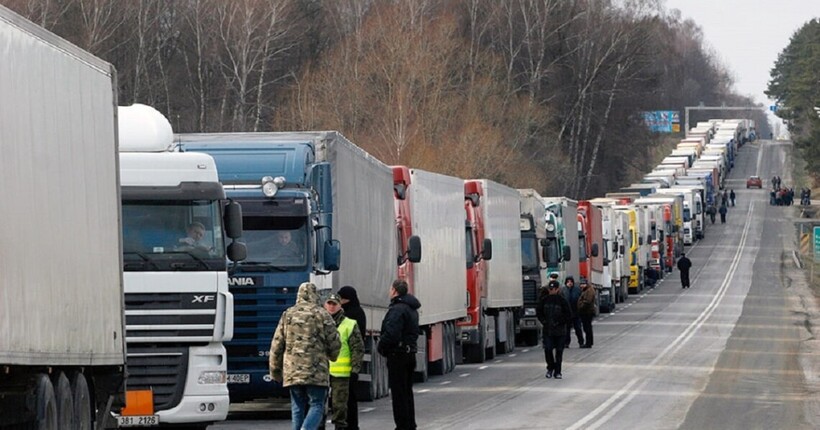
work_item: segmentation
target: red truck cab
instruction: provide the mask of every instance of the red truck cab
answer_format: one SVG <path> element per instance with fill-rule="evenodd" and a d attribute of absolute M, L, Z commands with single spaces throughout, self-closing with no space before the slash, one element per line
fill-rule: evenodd
<path fill-rule="evenodd" d="M 413 264 L 419 262 L 421 257 L 421 246 L 420 239 L 413 235 L 409 200 L 407 196 L 411 183 L 411 177 L 409 168 L 405 166 L 392 166 L 394 187 L 394 209 L 397 231 L 398 257 L 397 262 L 398 278 L 407 281 L 409 292 L 414 293 Z"/>
<path fill-rule="evenodd" d="M 466 180 L 464 186 L 465 199 L 464 204 L 466 216 L 465 231 L 467 284 L 467 316 L 456 323 L 462 329 L 462 340 L 465 350 L 483 351 L 482 340 L 475 334 L 481 332 L 479 324 L 482 320 L 482 297 L 486 296 L 487 274 L 487 266 L 486 261 L 491 258 L 492 249 L 491 240 L 485 237 L 484 221 L 481 206 L 484 193 L 482 183 L 477 180 Z M 479 353 L 474 357 L 466 354 L 468 361 L 477 362 L 483 362 Z"/>
<path fill-rule="evenodd" d="M 603 266 L 603 255 L 599 255 L 599 244 L 603 241 L 602 224 L 602 218 L 600 209 L 592 204 L 588 201 L 578 201 L 577 216 L 579 227 L 579 244 L 583 241 L 580 264 L 579 266 L 580 276 L 586 279 L 589 283 L 597 288 L 602 288 Z"/>

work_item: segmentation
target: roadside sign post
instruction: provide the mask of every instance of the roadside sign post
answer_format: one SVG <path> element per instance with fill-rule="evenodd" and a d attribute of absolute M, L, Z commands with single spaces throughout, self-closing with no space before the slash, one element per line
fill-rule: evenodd
<path fill-rule="evenodd" d="M 814 249 L 814 262 L 820 262 L 820 226 L 813 226 Z"/>

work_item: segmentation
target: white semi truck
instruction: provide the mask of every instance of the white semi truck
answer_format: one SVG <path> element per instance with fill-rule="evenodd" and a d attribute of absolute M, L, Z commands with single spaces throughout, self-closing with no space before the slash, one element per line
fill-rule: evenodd
<path fill-rule="evenodd" d="M 236 203 L 227 201 L 212 156 L 200 153 L 183 153 L 175 150 L 171 126 L 163 115 L 147 105 L 134 105 L 119 108 L 120 164 L 123 237 L 123 248 L 128 384 L 129 392 L 148 391 L 150 396 L 139 398 L 140 404 L 130 403 L 117 417 L 120 426 L 175 424 L 184 424 L 204 428 L 207 424 L 225 419 L 228 413 L 227 364 L 224 342 L 231 339 L 233 332 L 233 299 L 228 287 L 226 258 L 235 261 L 244 259 L 245 245 L 235 242 L 226 247 L 227 240 L 241 237 L 241 211 Z"/>
<path fill-rule="evenodd" d="M 4 243 L 0 258 L 0 428 L 72 429 L 86 430 L 106 425 L 109 409 L 124 405 L 125 356 L 119 194 L 117 166 L 116 94 L 116 73 L 112 66 L 0 6 L 0 39 L 3 53 L 0 68 L 0 193 L 3 203 L 0 242 Z"/>

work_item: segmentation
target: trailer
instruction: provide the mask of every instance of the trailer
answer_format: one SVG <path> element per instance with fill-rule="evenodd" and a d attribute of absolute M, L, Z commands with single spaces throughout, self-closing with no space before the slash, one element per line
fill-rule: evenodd
<path fill-rule="evenodd" d="M 0 275 L 0 303 L 3 309 L 0 323 L 0 427 L 87 430 L 115 424 L 108 413 L 125 405 L 125 330 L 124 323 L 119 182 L 117 167 L 116 73 L 113 67 L 0 5 L 0 38 L 3 42 L 3 59 L 0 63 L 0 93 L 4 99 L 0 112 L 0 195 L 5 203 L 0 233 L 7 252 L 3 253 Z"/>

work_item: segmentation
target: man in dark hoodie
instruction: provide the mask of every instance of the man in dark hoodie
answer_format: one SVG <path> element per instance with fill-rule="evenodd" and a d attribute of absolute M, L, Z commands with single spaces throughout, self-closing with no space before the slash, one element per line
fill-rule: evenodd
<path fill-rule="evenodd" d="M 571 316 L 569 304 L 560 292 L 560 284 L 556 281 L 550 281 L 548 285 L 548 293 L 539 297 L 537 303 L 536 314 L 543 327 L 543 344 L 547 369 L 546 378 L 562 379 L 562 357 L 565 344 L 566 328 Z"/>
<path fill-rule="evenodd" d="M 355 320 L 360 331 L 362 339 L 366 339 L 366 327 L 367 321 L 366 316 L 360 304 L 355 288 L 351 286 L 345 286 L 339 289 L 338 294 L 341 298 L 342 308 L 346 317 Z M 347 430 L 359 430 L 358 421 L 358 402 L 357 395 L 358 373 L 353 372 L 350 376 L 350 382 L 347 409 Z"/>
<path fill-rule="evenodd" d="M 377 348 L 379 353 L 387 358 L 388 380 L 391 396 L 394 420 L 397 430 L 411 430 L 416 428 L 413 393 L 412 388 L 413 374 L 416 364 L 415 355 L 417 351 L 417 339 L 419 335 L 419 322 L 418 310 L 421 306 L 420 302 L 412 295 L 408 293 L 408 284 L 402 280 L 395 280 L 390 289 L 390 305 L 381 327 L 381 336 Z"/>

